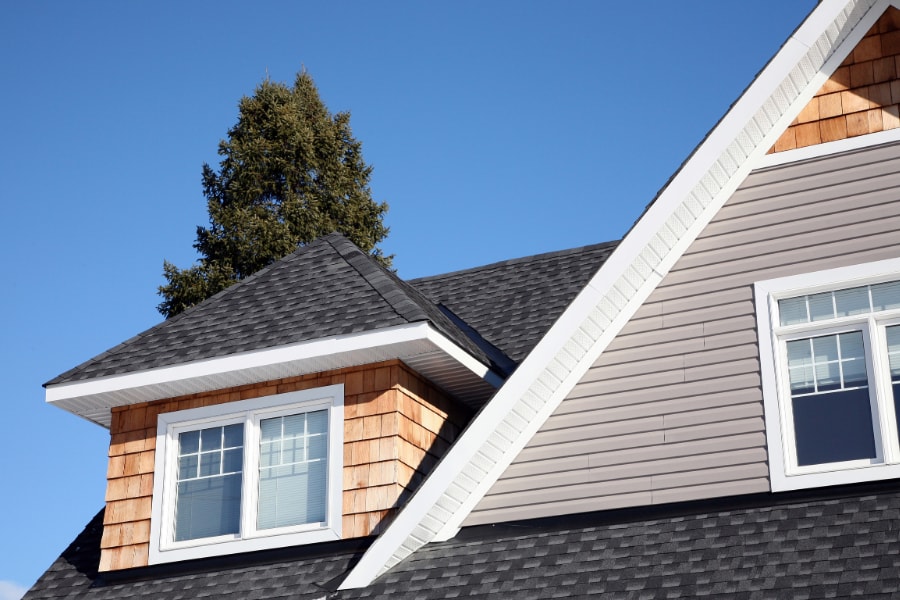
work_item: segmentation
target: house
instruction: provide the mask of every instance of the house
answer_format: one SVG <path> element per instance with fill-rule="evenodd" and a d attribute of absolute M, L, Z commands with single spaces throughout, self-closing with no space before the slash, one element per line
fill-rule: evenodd
<path fill-rule="evenodd" d="M 660 598 L 893 597 L 900 595 L 900 409 L 900 19 L 900 3 L 886 0 L 822 0 L 678 171 L 622 240 L 405 282 L 382 270 L 339 234 L 324 237 L 186 313 L 133 338 L 47 383 L 47 401 L 111 429 L 107 504 L 29 592 L 25 598 L 446 598 L 459 596 Z"/>

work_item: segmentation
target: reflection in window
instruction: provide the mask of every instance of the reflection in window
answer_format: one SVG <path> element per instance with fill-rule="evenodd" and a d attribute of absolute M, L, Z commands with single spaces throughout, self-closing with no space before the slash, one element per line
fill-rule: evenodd
<path fill-rule="evenodd" d="M 871 458 L 876 458 L 873 424 L 866 369 L 863 336 L 860 331 L 844 333 L 788 341 L 786 345 L 798 466 L 802 466 Z"/>
<path fill-rule="evenodd" d="M 175 541 L 187 540 L 238 533 L 240 528 L 240 516 L 243 452 L 243 424 L 235 424 L 180 433 L 177 474 L 175 528 Z"/>

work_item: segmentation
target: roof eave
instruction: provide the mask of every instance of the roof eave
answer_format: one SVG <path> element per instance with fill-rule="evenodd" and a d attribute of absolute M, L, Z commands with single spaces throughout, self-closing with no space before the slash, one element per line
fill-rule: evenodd
<path fill-rule="evenodd" d="M 205 360 L 74 382 L 47 385 L 46 402 L 108 428 L 111 421 L 111 408 L 280 379 L 287 377 L 400 359 L 414 370 L 472 408 L 479 408 L 502 383 L 503 378 L 424 321 L 369 332 L 337 336 Z"/>

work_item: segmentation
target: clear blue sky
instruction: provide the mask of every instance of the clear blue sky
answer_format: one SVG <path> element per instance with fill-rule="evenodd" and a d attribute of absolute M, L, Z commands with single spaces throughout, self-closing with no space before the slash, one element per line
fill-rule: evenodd
<path fill-rule="evenodd" d="M 216 163 L 216 145 L 236 119 L 236 103 L 266 76 L 288 82 L 305 65 L 330 110 L 350 110 L 353 129 L 373 170 L 374 198 L 388 202 L 391 234 L 383 246 L 403 278 L 435 274 L 499 260 L 620 238 L 663 184 L 815 4 L 815 0 L 636 2 L 571 1 L 337 2 L 107 2 L 6 2 L 0 12 L 0 201 L 3 225 L 4 291 L 0 297 L 5 419 L 0 443 L 0 600 L 17 598 L 16 587 L 29 587 L 103 505 L 108 431 L 46 404 L 41 383 L 162 320 L 156 309 L 163 258 L 183 267 L 192 263 L 195 226 L 207 222 L 199 175 L 203 162 Z"/>

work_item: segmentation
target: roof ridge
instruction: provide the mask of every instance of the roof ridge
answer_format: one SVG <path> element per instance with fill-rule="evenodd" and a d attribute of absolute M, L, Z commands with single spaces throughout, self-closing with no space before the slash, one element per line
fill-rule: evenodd
<path fill-rule="evenodd" d="M 348 238 L 338 233 L 334 233 L 319 239 L 326 241 L 350 267 L 354 269 L 387 304 L 401 317 L 408 320 L 428 320 L 428 314 L 408 295 L 407 290 L 397 284 L 400 280 L 391 278 L 389 272 L 366 254 Z M 412 311 L 404 308 L 397 298 L 391 296 L 384 288 L 384 284 L 391 285 L 407 297 L 408 302 L 414 306 Z M 364 264 L 371 269 L 361 269 Z M 364 263 L 359 264 L 359 259 L 365 259 Z M 414 316 L 418 312 L 422 316 Z M 357 261 L 351 260 L 355 256 Z"/>
<path fill-rule="evenodd" d="M 514 265 L 526 262 L 556 258 L 564 255 L 590 251 L 606 247 L 615 247 L 621 240 L 611 240 L 609 241 L 553 251 L 498 261 L 478 266 L 466 268 L 439 274 L 431 275 L 405 280 L 408 283 L 415 285 L 422 282 L 430 281 L 447 277 L 466 274 L 497 267 Z"/>
<path fill-rule="evenodd" d="M 457 343 L 468 353 L 489 365 L 499 368 L 500 373 L 508 373 L 508 367 L 502 366 L 489 355 L 470 335 L 465 329 L 460 327 L 442 312 L 440 307 L 417 289 L 375 261 L 350 240 L 341 234 L 332 234 L 324 238 L 345 262 L 358 273 L 366 282 L 391 308 L 397 315 L 410 322 L 427 321 L 440 332 L 453 340 L 456 336 L 452 333 L 460 334 L 467 344 Z M 512 362 L 505 354 L 501 353 L 503 360 Z"/>

